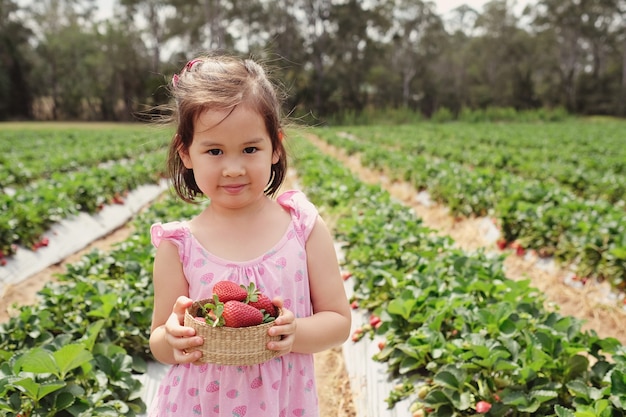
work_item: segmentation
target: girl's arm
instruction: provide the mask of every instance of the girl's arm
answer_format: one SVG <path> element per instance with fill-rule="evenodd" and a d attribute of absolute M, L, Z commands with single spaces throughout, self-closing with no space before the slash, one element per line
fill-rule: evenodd
<path fill-rule="evenodd" d="M 316 353 L 341 344 L 349 337 L 351 322 L 351 312 L 343 284 L 332 237 L 324 221 L 319 216 L 307 241 L 306 248 L 308 269 L 313 315 L 305 318 L 299 318 L 292 322 L 294 316 L 276 318 L 276 325 L 270 329 L 270 334 L 283 335 L 283 339 L 279 341 L 270 343 L 270 348 L 277 350 L 289 350 L 299 353 Z"/>
<path fill-rule="evenodd" d="M 195 337 L 195 329 L 183 326 L 185 309 L 192 305 L 193 301 L 188 298 L 188 285 L 183 272 L 177 249 L 173 243 L 163 240 L 156 251 L 153 274 L 154 292 L 154 304 L 150 340 L 150 348 L 155 358 L 162 363 L 172 364 L 193 362 L 200 359 L 202 353 L 198 351 L 187 354 L 185 350 L 191 347 L 202 345 L 203 341 L 201 337 Z"/>

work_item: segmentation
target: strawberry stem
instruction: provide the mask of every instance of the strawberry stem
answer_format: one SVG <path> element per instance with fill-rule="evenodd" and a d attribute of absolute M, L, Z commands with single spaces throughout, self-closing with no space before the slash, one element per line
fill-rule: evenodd
<path fill-rule="evenodd" d="M 207 323 L 212 325 L 212 327 L 219 327 L 224 325 L 223 313 L 224 309 L 224 303 L 220 302 L 218 296 L 214 294 L 213 297 L 213 302 L 208 302 L 202 307 L 204 311 L 204 316 Z"/>

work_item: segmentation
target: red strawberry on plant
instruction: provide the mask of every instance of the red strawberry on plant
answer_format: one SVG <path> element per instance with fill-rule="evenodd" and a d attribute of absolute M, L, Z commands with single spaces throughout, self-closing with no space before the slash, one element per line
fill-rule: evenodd
<path fill-rule="evenodd" d="M 484 401 L 480 401 L 477 403 L 475 408 L 477 413 L 482 414 L 488 413 L 492 406 L 489 402 Z"/>
<path fill-rule="evenodd" d="M 230 281 L 220 281 L 215 284 L 213 288 L 213 294 L 217 295 L 220 302 L 225 303 L 232 300 L 243 301 L 248 297 L 248 292 L 245 287 Z"/>
<path fill-rule="evenodd" d="M 263 321 L 263 313 L 255 307 L 240 301 L 232 300 L 226 302 L 223 309 L 222 316 L 225 326 L 233 328 L 255 326 L 261 324 Z"/>
<path fill-rule="evenodd" d="M 376 328 L 380 327 L 381 322 L 381 318 L 378 316 L 374 314 L 372 314 L 369 319 L 369 322 L 372 327 Z"/>

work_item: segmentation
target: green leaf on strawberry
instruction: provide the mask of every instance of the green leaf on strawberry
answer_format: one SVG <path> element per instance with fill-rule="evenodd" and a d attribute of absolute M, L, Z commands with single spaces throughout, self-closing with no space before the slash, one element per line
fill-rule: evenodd
<path fill-rule="evenodd" d="M 204 304 L 201 308 L 203 317 L 205 317 L 206 322 L 214 327 L 224 326 L 223 312 L 224 310 L 224 303 L 220 302 L 218 294 L 213 294 L 213 302 L 208 302 Z"/>

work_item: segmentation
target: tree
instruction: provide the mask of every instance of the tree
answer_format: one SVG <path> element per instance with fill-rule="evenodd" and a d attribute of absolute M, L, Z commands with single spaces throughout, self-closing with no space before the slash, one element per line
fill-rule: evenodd
<path fill-rule="evenodd" d="M 589 0 L 585 1 L 565 0 L 540 0 L 534 22 L 535 27 L 552 38 L 556 60 L 563 102 L 570 111 L 598 111 L 597 99 L 592 99 L 587 95 L 603 91 L 610 95 L 611 84 L 607 72 L 611 56 L 622 56 L 617 40 L 619 35 L 623 30 L 624 1 L 614 0 Z M 590 100 L 596 102 L 595 110 L 591 110 L 588 105 Z M 579 91 L 581 84 L 584 89 Z"/>
<path fill-rule="evenodd" d="M 158 73 L 160 69 L 161 59 L 161 50 L 165 39 L 167 35 L 167 23 L 164 11 L 169 5 L 169 0 L 120 0 L 120 4 L 124 7 L 125 12 L 121 13 L 118 17 L 122 20 L 123 24 L 131 30 L 137 28 L 137 24 L 138 17 L 142 17 L 145 21 L 147 25 L 144 30 L 147 35 L 147 41 L 152 51 L 152 63 L 151 68 L 154 73 Z"/>
<path fill-rule="evenodd" d="M 442 20 L 435 12 L 433 3 L 420 1 L 406 0 L 397 0 L 393 5 L 390 17 L 390 28 L 387 34 L 390 44 L 388 61 L 390 66 L 397 75 L 393 78 L 401 82 L 396 87 L 400 97 L 400 106 L 405 107 L 415 107 L 419 106 L 424 113 L 429 114 L 433 112 L 436 106 L 436 94 L 437 86 L 428 79 L 441 52 L 441 42 L 446 36 Z"/>
<path fill-rule="evenodd" d="M 32 94 L 28 81 L 28 75 L 31 68 L 26 56 L 28 52 L 28 41 L 31 35 L 30 30 L 17 18 L 15 13 L 18 9 L 17 3 L 11 0 L 0 0 L 0 120 L 14 118 L 30 118 L 32 114 Z"/>
<path fill-rule="evenodd" d="M 519 18 L 514 14 L 513 7 L 514 3 L 507 0 L 493 0 L 485 4 L 483 11 L 478 17 L 475 22 L 478 34 L 471 40 L 470 48 L 474 57 L 471 64 L 473 76 L 471 82 L 473 90 L 471 94 L 475 100 L 473 104 L 482 107 L 513 107 L 519 109 L 523 109 L 535 107 L 537 103 L 535 94 L 534 79 L 534 72 L 537 66 L 535 42 L 529 33 L 519 27 Z"/>

